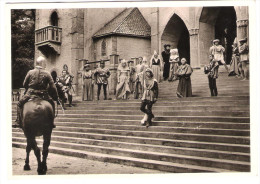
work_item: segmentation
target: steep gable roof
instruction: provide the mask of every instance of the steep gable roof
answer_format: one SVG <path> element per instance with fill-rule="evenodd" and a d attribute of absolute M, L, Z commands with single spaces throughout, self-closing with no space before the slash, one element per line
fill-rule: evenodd
<path fill-rule="evenodd" d="M 124 35 L 140 37 L 150 37 L 151 35 L 151 28 L 141 13 L 138 8 L 127 8 L 106 24 L 98 31 L 94 34 L 93 38 L 96 38 L 108 35 L 116 34 L 120 35 Z"/>

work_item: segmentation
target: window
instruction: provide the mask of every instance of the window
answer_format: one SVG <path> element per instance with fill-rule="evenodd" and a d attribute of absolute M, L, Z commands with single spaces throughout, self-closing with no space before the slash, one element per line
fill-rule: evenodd
<path fill-rule="evenodd" d="M 103 40 L 101 46 L 101 56 L 106 56 L 107 55 L 106 50 L 106 40 Z"/>

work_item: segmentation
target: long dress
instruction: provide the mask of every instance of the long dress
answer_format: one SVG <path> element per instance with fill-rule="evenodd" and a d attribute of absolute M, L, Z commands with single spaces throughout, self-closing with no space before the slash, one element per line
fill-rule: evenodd
<path fill-rule="evenodd" d="M 117 84 L 116 93 L 116 98 L 118 99 L 122 98 L 127 99 L 131 92 L 130 93 L 129 83 L 130 75 L 130 71 L 129 67 L 124 67 L 120 66 L 119 68 L 118 66 L 118 81 L 119 83 Z"/>
<path fill-rule="evenodd" d="M 178 76 L 179 80 L 179 82 L 176 94 L 177 94 L 178 97 L 191 97 L 192 95 L 192 91 L 191 80 L 190 75 L 191 75 L 193 71 L 189 64 L 184 64 L 179 66 L 176 75 Z"/>
<path fill-rule="evenodd" d="M 169 61 L 170 57 L 170 53 L 166 51 L 163 51 L 161 55 L 162 55 L 163 61 L 164 62 L 163 75 L 164 80 L 168 79 L 170 70 L 170 65 Z"/>
<path fill-rule="evenodd" d="M 152 61 L 152 66 L 151 64 L 152 68 L 151 66 L 154 76 L 154 77 L 159 83 L 160 81 L 160 59 L 157 59 L 153 58 Z"/>
<path fill-rule="evenodd" d="M 82 98 L 83 102 L 85 100 L 93 100 L 93 74 L 91 70 L 87 71 L 85 71 L 83 75 L 83 91 Z"/>
<path fill-rule="evenodd" d="M 234 47 L 232 51 L 232 59 L 230 65 L 230 67 L 229 76 L 238 75 L 239 75 L 238 65 L 239 61 L 239 52 L 238 47 Z"/>

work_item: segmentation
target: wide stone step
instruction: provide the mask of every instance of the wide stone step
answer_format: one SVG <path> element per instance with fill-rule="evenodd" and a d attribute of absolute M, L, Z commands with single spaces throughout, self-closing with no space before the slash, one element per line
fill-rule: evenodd
<path fill-rule="evenodd" d="M 248 128 L 248 130 L 234 129 L 211 128 L 191 127 L 160 127 L 154 126 L 147 128 L 143 126 L 129 125 L 120 125 L 106 124 L 98 123 L 100 124 L 94 123 L 73 123 L 59 122 L 55 124 L 58 126 L 56 127 L 67 127 L 80 128 L 78 129 L 85 128 L 106 129 L 132 131 L 137 131 L 156 132 L 160 132 L 181 133 L 190 133 L 203 134 L 224 135 L 246 136 L 250 136 L 250 132 Z"/>
<path fill-rule="evenodd" d="M 229 170 L 223 169 L 206 167 L 193 165 L 174 163 L 168 163 L 170 162 L 152 160 L 136 158 L 129 157 L 104 154 L 93 152 L 84 151 L 71 149 L 66 149 L 58 147 L 51 146 L 50 149 L 50 153 L 63 154 L 61 155 L 71 156 L 89 159 L 92 160 L 96 160 L 104 162 L 109 162 L 138 167 L 140 167 L 157 170 L 168 172 L 177 173 L 192 172 L 190 173 L 201 172 L 235 172 Z M 25 148 L 27 144 L 18 142 L 13 142 L 13 147 Z"/>
<path fill-rule="evenodd" d="M 250 113 L 246 111 L 215 111 L 203 111 L 195 109 L 193 110 L 185 110 L 177 111 L 179 110 L 171 111 L 153 111 L 154 115 L 157 116 L 205 116 L 219 116 L 238 117 L 249 117 L 250 115 Z M 66 117 L 67 116 L 71 116 L 78 115 L 78 117 L 81 117 L 82 115 L 89 114 L 100 114 L 98 115 L 112 114 L 117 115 L 115 114 L 124 115 L 144 115 L 144 113 L 139 110 L 92 110 L 75 110 L 73 111 L 69 110 L 65 112 Z M 17 112 L 13 112 L 12 115 L 15 116 Z M 59 113 L 63 115 L 62 113 L 64 112 L 60 111 Z"/>
<path fill-rule="evenodd" d="M 54 130 L 52 134 L 52 136 L 58 136 L 75 138 L 84 139 L 91 139 L 100 140 L 113 141 L 129 143 L 148 144 L 155 145 L 159 145 L 175 147 L 195 148 L 202 149 L 209 149 L 223 151 L 239 152 L 244 153 L 249 153 L 250 149 L 249 145 L 242 144 L 226 143 L 222 143 L 210 142 L 202 141 L 186 140 L 170 139 L 158 138 L 148 137 L 128 136 L 114 135 L 95 133 L 83 133 L 79 132 L 61 131 Z M 13 129 L 13 133 L 18 133 L 18 132 L 22 133 L 22 130 L 18 129 Z"/>
<path fill-rule="evenodd" d="M 186 121 L 154 121 L 152 126 L 149 127 L 150 131 L 151 130 L 162 127 L 182 127 L 203 128 L 208 128 L 227 129 L 237 129 L 248 130 L 250 129 L 250 125 L 249 123 L 245 123 L 219 122 L 206 122 Z M 117 126 L 121 125 L 140 126 L 140 121 L 132 120 L 123 120 L 113 119 L 109 120 L 105 119 L 85 118 L 84 119 L 70 118 L 71 119 L 63 118 L 58 118 L 60 119 L 55 119 L 56 124 L 63 123 L 70 125 L 76 125 L 80 123 L 97 124 L 103 124 Z"/>
<path fill-rule="evenodd" d="M 87 145 L 94 145 L 108 147 L 122 148 L 129 149 L 145 151 L 150 151 L 155 152 L 159 150 L 164 153 L 176 154 L 193 156 L 197 156 L 209 158 L 214 158 L 232 160 L 242 161 L 249 162 L 250 160 L 250 154 L 246 153 L 232 152 L 222 151 L 203 149 L 192 148 L 176 147 L 164 146 L 156 145 L 142 144 L 132 143 L 128 143 L 113 141 L 100 140 L 72 138 L 70 137 L 52 136 L 52 141 L 66 142 L 71 143 L 75 143 Z M 18 142 L 22 142 L 19 140 L 24 139 L 23 141 L 25 141 L 25 136 L 21 133 L 13 133 L 13 141 Z M 38 138 L 37 141 L 42 139 Z"/>
<path fill-rule="evenodd" d="M 219 143 L 226 143 L 241 144 L 250 145 L 249 136 L 245 136 L 223 135 L 213 135 L 209 134 L 189 133 L 179 133 L 159 132 L 137 131 L 122 130 L 104 129 L 86 128 L 68 127 L 63 126 L 65 127 L 58 126 L 55 131 L 65 132 L 82 133 L 80 134 L 89 133 L 93 133 L 107 135 L 116 135 L 132 137 L 139 137 L 156 138 L 171 139 L 186 140 L 199 141 L 203 141 Z"/>
<path fill-rule="evenodd" d="M 250 164 L 247 162 L 237 161 L 233 161 L 222 159 L 207 158 L 201 157 L 182 155 L 173 154 L 165 153 L 152 152 L 136 150 L 127 149 L 119 148 L 110 148 L 101 146 L 91 145 L 85 145 L 73 143 L 65 143 L 56 141 L 52 141 L 52 145 L 56 147 L 67 148 L 75 150 L 78 150 L 98 153 L 111 155 L 118 156 L 124 156 L 134 158 L 146 159 L 148 160 L 165 161 L 171 163 L 187 164 L 192 165 L 208 167 L 212 167 L 216 168 L 225 169 L 233 171 L 249 171 L 250 169 Z"/>
<path fill-rule="evenodd" d="M 186 121 L 207 122 L 224 122 L 243 123 L 249 123 L 251 118 L 247 117 L 231 117 L 211 116 L 162 116 L 158 116 L 154 118 L 154 122 L 163 121 Z M 127 120 L 131 119 L 132 120 L 138 121 L 140 122 L 143 117 L 143 115 L 110 115 L 112 114 L 107 115 L 103 114 L 104 115 L 92 114 L 77 115 L 69 114 L 71 115 L 66 114 L 62 114 L 55 119 L 57 121 L 69 121 L 71 122 L 76 120 L 81 122 L 88 118 L 90 118 L 100 120 L 102 119 L 104 123 L 105 122 L 110 120 L 118 119 L 119 120 Z M 12 118 L 13 122 L 16 118 L 16 116 L 13 116 Z"/>

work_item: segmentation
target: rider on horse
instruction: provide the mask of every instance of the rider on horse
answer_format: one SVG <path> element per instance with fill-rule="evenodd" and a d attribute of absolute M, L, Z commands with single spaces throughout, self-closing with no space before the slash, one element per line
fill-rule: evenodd
<path fill-rule="evenodd" d="M 35 69 L 29 71 L 27 74 L 23 83 L 23 85 L 26 89 L 25 94 L 20 100 L 17 105 L 17 115 L 16 124 L 12 126 L 15 127 L 19 126 L 18 127 L 22 128 L 22 113 L 23 105 L 31 99 L 37 97 L 47 101 L 52 105 L 54 113 L 55 111 L 55 105 L 53 100 L 57 101 L 58 99 L 57 89 L 56 88 L 53 80 L 49 72 L 45 70 L 46 63 L 46 59 L 41 56 L 37 58 L 36 63 Z M 53 128 L 55 128 L 56 127 L 53 122 Z"/>

